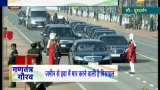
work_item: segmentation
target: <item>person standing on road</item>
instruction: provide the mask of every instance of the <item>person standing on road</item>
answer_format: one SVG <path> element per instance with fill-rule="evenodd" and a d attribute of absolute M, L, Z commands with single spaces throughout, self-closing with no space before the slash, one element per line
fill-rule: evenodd
<path fill-rule="evenodd" d="M 50 37 L 49 35 L 50 39 L 48 41 L 47 47 L 49 54 L 49 64 L 53 64 L 51 65 L 55 64 L 55 59 L 57 58 L 55 58 L 56 44 L 55 40 L 56 34 L 57 33 L 50 33 Z"/>
<path fill-rule="evenodd" d="M 42 62 L 42 52 L 44 48 L 41 46 L 40 42 L 37 42 L 37 49 L 39 50 L 39 54 L 37 64 L 41 64 Z"/>
<path fill-rule="evenodd" d="M 134 35 L 131 33 L 129 35 L 130 43 L 129 43 L 127 56 L 129 61 L 131 72 L 130 70 L 130 74 L 134 74 L 135 72 L 134 64 L 136 63 L 136 44 L 133 38 Z"/>
<path fill-rule="evenodd" d="M 13 43 L 12 42 L 11 47 L 12 50 L 9 57 L 8 65 L 16 65 L 16 56 L 18 53 L 17 48 L 16 50 L 16 45 L 17 44 Z M 16 86 L 16 82 L 11 82 L 11 83 L 10 87 L 13 88 L 17 87 Z"/>
<path fill-rule="evenodd" d="M 33 43 L 32 42 L 31 47 L 28 51 L 28 54 L 37 54 L 38 56 L 36 57 L 36 61 L 35 61 L 37 65 L 39 61 L 38 61 L 39 54 L 39 50 L 37 48 L 37 43 Z"/>
<path fill-rule="evenodd" d="M 153 30 L 154 28 L 154 21 L 153 16 L 151 16 L 150 23 L 150 31 L 155 31 Z"/>
<path fill-rule="evenodd" d="M 55 54 L 56 60 L 56 64 L 59 64 L 61 57 L 61 51 L 60 46 L 59 39 L 56 39 L 56 50 Z"/>

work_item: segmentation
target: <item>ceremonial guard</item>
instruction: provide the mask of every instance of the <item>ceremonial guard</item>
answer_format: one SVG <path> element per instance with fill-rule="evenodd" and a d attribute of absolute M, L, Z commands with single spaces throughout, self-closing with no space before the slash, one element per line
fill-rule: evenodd
<path fill-rule="evenodd" d="M 55 42 L 56 34 L 56 33 L 50 33 L 50 37 L 49 35 L 50 39 L 48 41 L 47 47 L 49 54 L 49 64 L 53 64 L 52 65 L 56 63 L 55 61 L 56 57 L 55 59 L 56 46 L 56 40 Z"/>
<path fill-rule="evenodd" d="M 131 72 L 130 70 L 130 74 L 134 74 L 135 72 L 134 64 L 136 63 L 136 44 L 133 38 L 134 35 L 131 33 L 129 36 L 130 42 L 129 43 L 127 56 L 129 61 Z"/>

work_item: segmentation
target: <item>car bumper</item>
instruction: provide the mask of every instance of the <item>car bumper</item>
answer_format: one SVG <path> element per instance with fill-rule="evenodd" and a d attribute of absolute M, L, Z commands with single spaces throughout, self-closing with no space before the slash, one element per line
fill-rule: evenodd
<path fill-rule="evenodd" d="M 30 25 L 34 28 L 44 28 L 45 26 L 46 25 L 38 24 L 32 24 Z"/>
<path fill-rule="evenodd" d="M 83 61 L 77 60 L 73 60 L 74 65 L 75 64 L 82 65 L 88 65 L 89 63 L 89 61 Z M 101 65 L 107 64 L 111 64 L 111 60 L 102 60 L 97 63 Z M 94 63 L 94 62 L 93 61 L 93 63 Z M 95 61 L 95 63 L 96 63 L 96 62 Z"/>
<path fill-rule="evenodd" d="M 114 62 L 118 61 L 125 62 L 127 61 L 127 56 L 124 54 L 111 54 L 112 60 Z"/>
<path fill-rule="evenodd" d="M 70 49 L 70 48 L 65 47 L 67 48 L 62 48 L 61 46 L 61 53 L 64 54 L 68 54 Z"/>
<path fill-rule="evenodd" d="M 70 48 L 71 48 L 73 43 L 68 43 L 66 44 L 62 43 L 60 44 L 61 48 L 61 53 L 64 54 L 68 54 L 70 50 Z"/>

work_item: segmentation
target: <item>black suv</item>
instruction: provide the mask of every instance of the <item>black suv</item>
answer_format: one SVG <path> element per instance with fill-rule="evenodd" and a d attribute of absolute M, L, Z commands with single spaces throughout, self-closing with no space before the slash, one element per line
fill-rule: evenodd
<path fill-rule="evenodd" d="M 118 61 L 127 62 L 127 60 L 125 59 L 127 59 L 125 55 L 124 55 L 126 50 L 128 47 L 128 43 L 127 39 L 123 36 L 119 35 L 103 35 L 98 38 L 103 41 L 105 44 L 107 49 L 111 51 L 112 61 L 113 59 L 116 63 Z"/>
<path fill-rule="evenodd" d="M 69 55 L 69 60 L 72 65 L 72 63 L 75 64 L 81 64 L 85 65 L 89 63 L 107 64 L 111 64 L 112 63 L 111 59 L 111 55 L 109 51 L 107 51 L 105 46 L 104 42 L 100 41 L 101 40 L 91 39 L 79 39 L 81 40 L 76 40 L 71 49 Z"/>
<path fill-rule="evenodd" d="M 67 54 L 69 52 L 70 48 L 72 45 L 74 41 L 74 40 L 78 39 L 73 33 L 72 29 L 71 29 L 70 25 L 64 24 L 47 24 L 45 27 L 44 31 L 42 33 L 41 31 L 42 38 L 42 42 L 45 47 L 44 51 L 47 52 L 47 45 L 49 38 L 50 33 L 56 33 L 58 36 L 60 40 L 60 43 L 62 54 Z"/>

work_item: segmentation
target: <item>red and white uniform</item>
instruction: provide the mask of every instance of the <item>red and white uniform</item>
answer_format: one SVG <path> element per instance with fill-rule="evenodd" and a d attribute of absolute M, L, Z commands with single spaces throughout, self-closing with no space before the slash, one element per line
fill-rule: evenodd
<path fill-rule="evenodd" d="M 136 63 L 137 62 L 136 57 L 136 45 L 133 39 L 130 44 L 129 44 L 127 57 L 128 57 L 129 62 Z"/>
<path fill-rule="evenodd" d="M 53 41 L 49 40 L 48 43 L 47 47 L 49 51 L 48 50 L 49 56 L 49 64 L 53 64 L 51 65 L 55 64 L 55 43 Z"/>
<path fill-rule="evenodd" d="M 50 33 L 50 37 L 49 35 L 50 39 L 48 41 L 47 48 L 49 51 L 48 50 L 49 56 L 49 64 L 53 64 L 51 65 L 55 64 L 55 55 L 56 49 L 56 45 L 53 40 L 55 39 L 56 35 L 55 33 Z"/>

